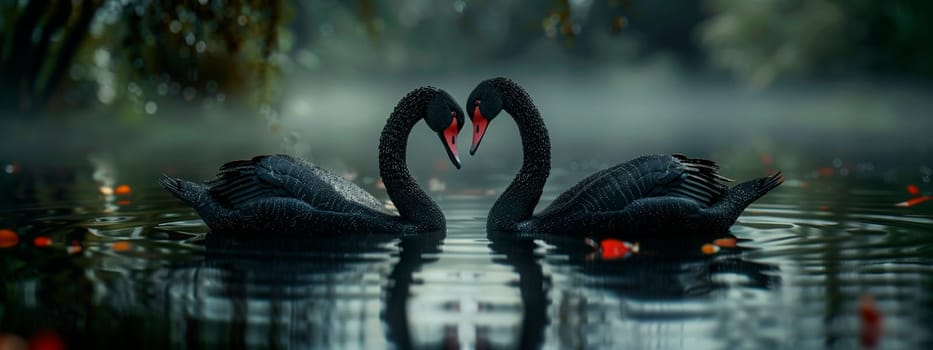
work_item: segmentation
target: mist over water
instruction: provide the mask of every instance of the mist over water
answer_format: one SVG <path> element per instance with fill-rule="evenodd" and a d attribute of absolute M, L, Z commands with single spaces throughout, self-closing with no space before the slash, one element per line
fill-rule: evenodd
<path fill-rule="evenodd" d="M 108 153 L 120 163 L 172 165 L 208 178 L 214 168 L 202 166 L 258 154 L 283 152 L 306 157 L 333 169 L 377 175 L 376 151 L 382 126 L 397 101 L 413 88 L 426 85 L 443 88 L 462 103 L 474 86 L 483 79 L 505 75 L 528 89 L 548 127 L 552 143 L 552 164 L 557 168 L 597 167 L 621 162 L 643 154 L 676 153 L 717 158 L 723 167 L 746 171 L 765 154 L 786 172 L 809 171 L 838 159 L 853 163 L 872 163 L 879 167 L 913 169 L 927 165 L 931 148 L 928 132 L 933 121 L 923 116 L 933 105 L 926 85 L 855 78 L 843 81 L 790 82 L 759 91 L 707 74 L 683 69 L 671 61 L 660 60 L 612 66 L 553 66 L 536 70 L 532 64 L 506 62 L 500 67 L 453 73 L 385 74 L 370 72 L 355 74 L 304 73 L 289 77 L 274 129 L 256 110 L 223 110 L 208 118 L 163 118 L 157 128 L 135 129 L 132 123 L 110 121 L 106 116 L 90 118 L 67 114 L 61 120 L 7 121 L 2 136 L 12 145 L 0 151 L 0 158 L 37 163 L 83 163 L 87 154 Z M 468 182 L 482 173 L 516 171 L 522 156 L 515 123 L 505 114 L 493 122 L 477 156 L 467 156 L 467 143 L 460 143 L 464 167 L 458 174 L 451 173 L 442 146 L 422 123 L 410 135 L 408 160 L 414 172 L 423 176 L 442 175 Z M 183 106 L 164 106 L 165 113 L 180 115 L 199 112 Z M 465 130 L 460 139 L 469 140 Z"/>

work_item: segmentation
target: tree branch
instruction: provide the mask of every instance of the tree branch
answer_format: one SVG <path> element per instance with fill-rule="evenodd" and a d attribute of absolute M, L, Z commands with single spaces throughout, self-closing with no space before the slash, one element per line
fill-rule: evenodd
<path fill-rule="evenodd" d="M 81 7 L 78 20 L 70 30 L 66 30 L 66 35 L 58 51 L 54 65 L 48 79 L 42 88 L 42 92 L 39 96 L 37 105 L 45 105 L 59 85 L 65 72 L 67 71 L 83 40 L 87 35 L 92 21 L 96 12 L 102 4 L 102 0 L 85 0 L 81 2 Z"/>

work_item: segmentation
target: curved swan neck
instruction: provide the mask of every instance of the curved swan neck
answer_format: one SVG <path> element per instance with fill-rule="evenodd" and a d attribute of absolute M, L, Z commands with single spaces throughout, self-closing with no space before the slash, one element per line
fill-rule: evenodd
<path fill-rule="evenodd" d="M 535 208 L 540 198 L 550 170 L 550 145 L 548 133 L 541 116 L 527 92 L 521 87 L 510 80 L 503 78 L 497 78 L 495 83 L 502 97 L 503 105 L 503 110 L 512 116 L 518 126 L 522 142 L 523 154 L 523 161 L 521 169 L 511 183 L 496 202 L 490 212 L 487 228 L 500 231 L 512 231 L 517 223 L 531 218 Z"/>
<path fill-rule="evenodd" d="M 424 230 L 443 230 L 445 223 L 444 216 L 437 204 L 418 186 L 408 169 L 406 158 L 406 151 L 409 133 L 412 129 L 424 116 L 427 103 L 437 94 L 437 90 L 430 88 L 419 88 L 406 95 L 398 104 L 390 116 L 382 132 L 379 145 L 379 165 L 380 175 L 388 193 L 403 220 L 414 223 Z"/>

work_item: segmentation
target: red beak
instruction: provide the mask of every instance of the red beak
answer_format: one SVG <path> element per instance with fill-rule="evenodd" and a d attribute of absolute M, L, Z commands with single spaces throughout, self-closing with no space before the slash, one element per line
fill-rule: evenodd
<path fill-rule="evenodd" d="M 486 132 L 488 124 L 488 119 L 484 117 L 480 111 L 479 105 L 474 108 L 472 122 L 474 126 L 473 135 L 473 139 L 472 144 L 470 150 L 470 154 L 474 155 Z"/>
<path fill-rule="evenodd" d="M 440 133 L 440 137 L 445 146 L 446 150 L 451 161 L 455 166 L 458 170 L 461 167 L 457 148 L 456 143 L 456 138 L 459 132 L 458 123 L 457 119 L 453 119 L 450 125 Z"/>

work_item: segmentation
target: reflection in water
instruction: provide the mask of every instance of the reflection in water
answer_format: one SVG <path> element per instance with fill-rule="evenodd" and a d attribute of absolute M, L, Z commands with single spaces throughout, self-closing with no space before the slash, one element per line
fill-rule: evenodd
<path fill-rule="evenodd" d="M 400 345 L 407 342 L 407 318 L 398 304 L 404 305 L 411 280 L 411 272 L 421 264 L 421 256 L 425 250 L 435 249 L 441 238 L 437 236 L 397 239 L 390 236 L 367 235 L 353 239 L 317 239 L 302 241 L 232 241 L 209 238 L 206 243 L 205 260 L 195 267 L 172 272 L 181 278 L 169 283 L 166 291 L 170 299 L 169 322 L 174 325 L 172 333 L 184 336 L 172 339 L 172 344 L 184 344 L 190 347 L 250 348 L 266 344 L 277 347 L 320 348 L 350 347 L 361 348 L 385 348 L 389 339 L 395 339 Z M 383 322 L 388 326 L 388 332 L 383 330 Z"/>
<path fill-rule="evenodd" d="M 36 332 L 27 327 L 36 323 L 59 332 L 72 343 L 88 345 L 137 346 L 145 344 L 154 348 L 185 347 L 253 348 L 259 346 L 311 348 L 385 348 L 391 341 L 403 348 L 411 347 L 405 307 L 414 270 L 422 264 L 421 255 L 436 249 L 440 236 L 397 239 L 389 236 L 365 236 L 358 240 L 311 240 L 299 242 L 236 242 L 208 239 L 200 259 L 156 267 L 133 266 L 123 257 L 101 258 L 84 274 L 81 266 L 69 262 L 66 257 L 45 260 L 48 264 L 37 269 L 58 272 L 45 278 L 26 277 L 21 273 L 5 274 L 4 292 L 7 297 L 21 297 L 20 304 L 6 310 L 3 325 L 27 326 L 23 330 L 4 326 L 5 330 L 27 335 Z M 88 330 L 121 338 L 105 341 L 95 338 Z M 59 318 L 32 320 L 30 315 L 53 315 Z M 153 334 L 161 334 L 164 338 L 148 340 Z"/>
<path fill-rule="evenodd" d="M 490 248 L 506 257 L 498 262 L 513 267 L 521 277 L 519 283 L 523 307 L 520 344 L 522 348 L 539 346 L 544 341 L 567 348 L 618 347 L 633 346 L 637 348 L 662 347 L 686 343 L 688 334 L 675 335 L 670 332 L 655 339 L 651 325 L 656 324 L 665 328 L 687 326 L 698 319 L 715 322 L 716 311 L 693 302 L 717 290 L 737 287 L 763 289 L 775 288 L 780 282 L 776 267 L 743 260 L 741 248 L 715 256 L 704 255 L 699 248 L 704 242 L 642 241 L 640 252 L 625 259 L 602 261 L 591 259 L 592 248 L 581 239 L 546 236 L 526 238 L 492 234 Z M 741 277 L 744 282 L 733 282 Z"/>
<path fill-rule="evenodd" d="M 496 259 L 495 263 L 507 265 L 517 272 L 519 276 L 518 287 L 520 292 L 522 305 L 522 321 L 517 344 L 517 348 L 527 349 L 540 346 L 543 340 L 543 335 L 547 321 L 547 309 L 550 304 L 546 291 L 551 285 L 550 278 L 545 278 L 540 261 L 540 255 L 534 253 L 538 246 L 532 239 L 515 239 L 507 237 L 490 236 L 490 248 L 494 253 L 504 255 L 504 258 Z"/>
<path fill-rule="evenodd" d="M 482 195 L 447 196 L 439 199 L 449 220 L 445 237 L 358 236 L 351 239 L 316 239 L 304 241 L 223 240 L 208 234 L 194 213 L 154 188 L 138 187 L 111 211 L 93 183 L 54 191 L 41 182 L 23 179 L 0 206 L 0 227 L 6 237 L 0 251 L 0 332 L 27 338 L 51 330 L 74 348 L 283 347 L 334 348 L 825 348 L 850 349 L 877 342 L 878 348 L 908 349 L 933 347 L 927 326 L 933 321 L 933 249 L 933 206 L 895 207 L 905 196 L 875 189 L 820 188 L 789 190 L 773 194 L 747 211 L 732 230 L 739 244 L 708 255 L 700 247 L 711 242 L 639 241 L 639 252 L 630 256 L 598 254 L 584 240 L 545 236 L 487 236 L 482 227 L 492 198 Z M 881 321 L 880 335 L 866 338 L 859 300 L 870 295 Z"/>

